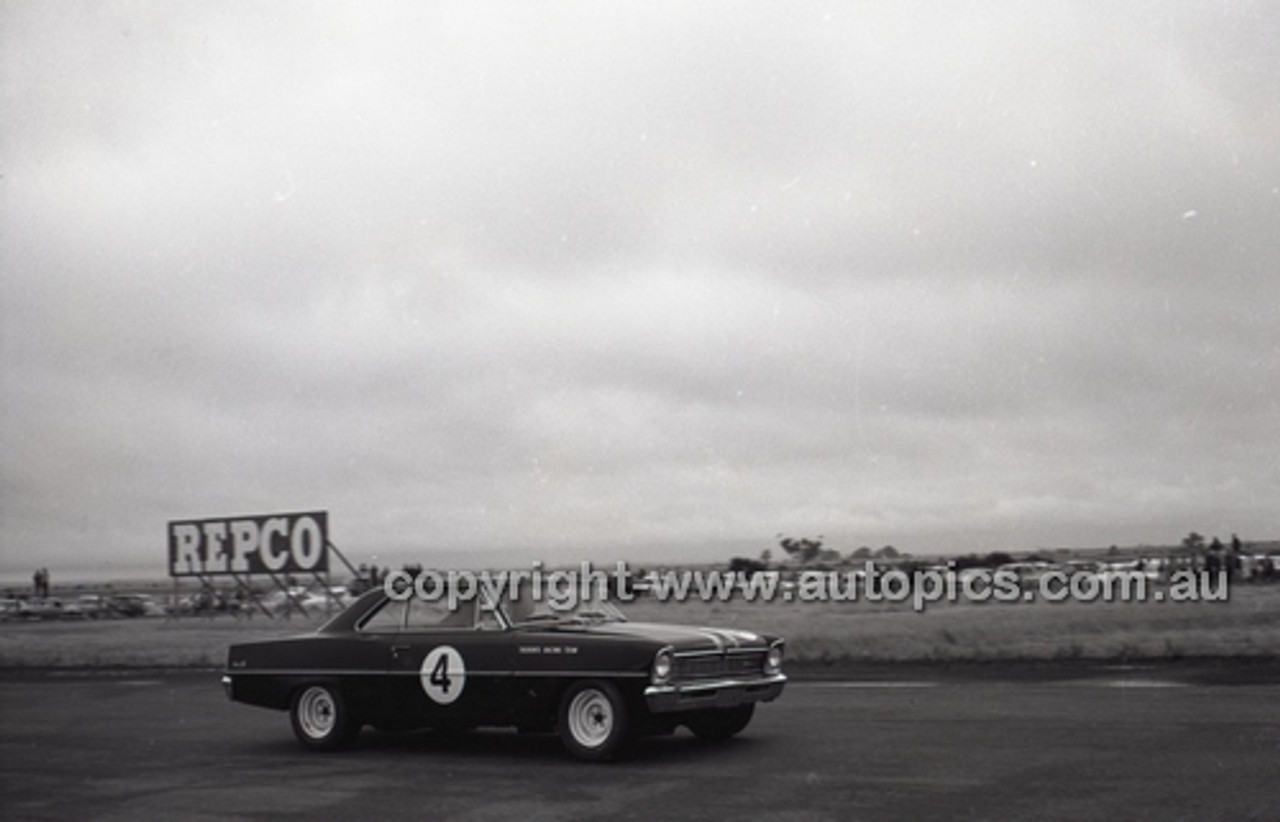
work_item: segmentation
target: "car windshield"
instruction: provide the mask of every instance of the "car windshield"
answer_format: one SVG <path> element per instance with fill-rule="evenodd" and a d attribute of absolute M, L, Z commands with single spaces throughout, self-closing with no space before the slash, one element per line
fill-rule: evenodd
<path fill-rule="evenodd" d="M 626 617 L 612 602 L 597 596 L 595 591 L 589 597 L 579 597 L 577 589 L 570 592 L 546 589 L 538 591 L 527 581 L 515 589 L 506 591 L 501 600 L 501 606 L 511 624 L 517 626 L 626 621 Z"/>

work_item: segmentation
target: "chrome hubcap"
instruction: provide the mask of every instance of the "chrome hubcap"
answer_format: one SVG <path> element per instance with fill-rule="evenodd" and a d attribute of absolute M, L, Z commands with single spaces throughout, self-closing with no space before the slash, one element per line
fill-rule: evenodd
<path fill-rule="evenodd" d="M 325 688 L 311 687 L 299 699 L 298 712 L 299 724 L 306 735 L 313 738 L 323 738 L 332 732 L 336 721 L 336 706 L 331 694 Z"/>
<path fill-rule="evenodd" d="M 614 715 L 612 706 L 606 696 L 598 690 L 590 689 L 581 692 L 574 697 L 570 704 L 567 717 L 572 736 L 579 744 L 589 748 L 599 747 L 609 738 L 614 725 Z"/>

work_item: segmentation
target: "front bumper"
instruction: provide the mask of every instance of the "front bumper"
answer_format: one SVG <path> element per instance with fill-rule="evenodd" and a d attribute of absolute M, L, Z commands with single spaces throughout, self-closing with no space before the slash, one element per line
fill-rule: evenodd
<path fill-rule="evenodd" d="M 775 700 L 782 692 L 787 680 L 785 674 L 780 673 L 749 679 L 727 679 L 653 685 L 646 688 L 644 694 L 648 709 L 652 713 L 667 713 L 706 708 L 726 708 L 754 702 L 765 702 Z"/>

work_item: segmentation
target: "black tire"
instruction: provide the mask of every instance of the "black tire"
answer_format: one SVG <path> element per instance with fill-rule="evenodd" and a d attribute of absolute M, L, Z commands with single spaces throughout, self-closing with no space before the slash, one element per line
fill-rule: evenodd
<path fill-rule="evenodd" d="M 334 685 L 317 683 L 301 687 L 293 695 L 290 711 L 291 724 L 296 737 L 307 748 L 319 751 L 331 751 L 344 747 L 352 741 L 358 733 L 360 725 L 351 714 L 340 690 Z"/>
<path fill-rule="evenodd" d="M 729 708 L 704 710 L 691 718 L 686 724 L 694 734 L 701 739 L 709 741 L 724 741 L 744 730 L 750 722 L 754 714 L 755 702 Z"/>
<path fill-rule="evenodd" d="M 616 757 L 624 747 L 629 731 L 629 718 L 626 703 L 616 686 L 604 680 L 586 680 L 572 684 L 564 694 L 560 702 L 558 730 L 563 743 L 570 753 L 581 760 L 594 762 L 607 761 Z"/>

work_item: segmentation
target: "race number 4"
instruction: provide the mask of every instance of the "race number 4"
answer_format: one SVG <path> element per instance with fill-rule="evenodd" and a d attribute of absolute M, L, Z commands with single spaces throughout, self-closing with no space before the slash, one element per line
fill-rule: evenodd
<path fill-rule="evenodd" d="M 466 675 L 465 664 L 459 652 L 451 646 L 438 646 L 430 651 L 424 658 L 420 671 L 421 686 L 428 697 L 437 704 L 449 704 L 458 699 L 464 689 Z"/>

